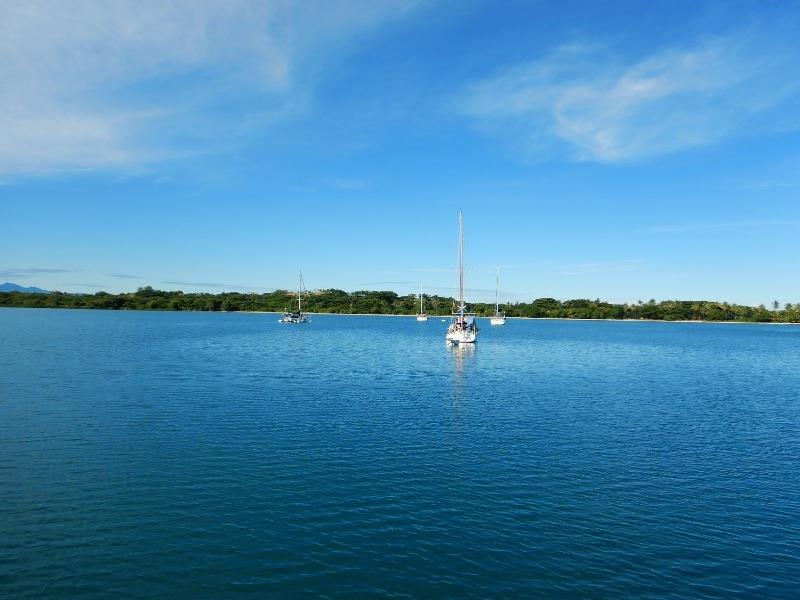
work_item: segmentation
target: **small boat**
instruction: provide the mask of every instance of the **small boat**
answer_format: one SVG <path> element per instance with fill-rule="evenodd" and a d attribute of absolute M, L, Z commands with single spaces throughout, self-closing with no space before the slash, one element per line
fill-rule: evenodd
<path fill-rule="evenodd" d="M 499 310 L 499 286 L 500 268 L 498 265 L 497 269 L 496 284 L 496 309 L 494 313 L 490 318 L 491 325 L 505 325 L 506 321 L 505 313 Z"/>
<path fill-rule="evenodd" d="M 278 322 L 283 323 L 306 323 L 310 321 L 310 316 L 307 314 L 302 312 L 301 303 L 301 297 L 304 286 L 303 282 L 302 270 L 299 271 L 299 285 L 297 303 L 297 311 L 286 311 Z"/>
<path fill-rule="evenodd" d="M 422 287 L 422 283 L 420 286 L 420 293 L 419 297 L 420 301 L 420 310 L 415 319 L 419 322 L 428 322 L 428 316 L 424 309 Z"/>
<path fill-rule="evenodd" d="M 464 247 L 463 224 L 463 213 L 459 212 L 459 302 L 458 306 L 454 311 L 446 335 L 446 342 L 450 345 L 472 344 L 476 342 L 478 332 L 478 328 L 476 320 L 476 314 L 467 312 L 464 300 Z"/>

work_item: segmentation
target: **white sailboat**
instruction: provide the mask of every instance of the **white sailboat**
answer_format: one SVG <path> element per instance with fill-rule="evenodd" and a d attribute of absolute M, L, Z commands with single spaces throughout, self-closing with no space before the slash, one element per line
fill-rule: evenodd
<path fill-rule="evenodd" d="M 499 286 L 500 268 L 498 265 L 497 269 L 496 284 L 496 309 L 490 320 L 491 325 L 505 325 L 506 321 L 505 313 L 499 310 Z"/>
<path fill-rule="evenodd" d="M 301 298 L 304 286 L 303 281 L 302 271 L 300 268 L 299 273 L 299 283 L 297 303 L 297 311 L 289 311 L 285 312 L 279 322 L 282 323 L 306 323 L 310 321 L 310 316 L 302 312 L 301 302 Z"/>
<path fill-rule="evenodd" d="M 478 330 L 475 313 L 470 313 L 466 312 L 466 306 L 464 300 L 464 246 L 463 223 L 463 213 L 459 212 L 459 303 L 457 308 L 453 313 L 451 321 L 446 334 L 446 342 L 449 344 L 470 344 L 476 342 Z"/>
<path fill-rule="evenodd" d="M 419 296 L 420 302 L 420 310 L 415 319 L 420 322 L 426 322 L 428 319 L 428 314 L 424 311 L 423 296 L 423 289 L 421 283 L 420 288 L 420 292 Z"/>

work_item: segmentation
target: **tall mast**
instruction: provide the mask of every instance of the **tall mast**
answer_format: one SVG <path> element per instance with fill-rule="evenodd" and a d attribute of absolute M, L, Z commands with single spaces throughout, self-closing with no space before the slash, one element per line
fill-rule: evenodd
<path fill-rule="evenodd" d="M 461 210 L 459 213 L 459 310 L 463 313 L 465 307 L 464 304 L 464 243 L 463 220 L 463 213 Z"/>
<path fill-rule="evenodd" d="M 299 269 L 299 279 L 298 300 L 298 313 L 301 313 L 301 294 L 303 286 L 302 269 Z"/>
<path fill-rule="evenodd" d="M 497 269 L 496 282 L 496 312 L 499 312 L 499 282 L 500 268 L 498 265 Z"/>
<path fill-rule="evenodd" d="M 421 282 L 420 287 L 420 313 L 421 315 L 424 311 L 423 310 L 423 287 Z"/>

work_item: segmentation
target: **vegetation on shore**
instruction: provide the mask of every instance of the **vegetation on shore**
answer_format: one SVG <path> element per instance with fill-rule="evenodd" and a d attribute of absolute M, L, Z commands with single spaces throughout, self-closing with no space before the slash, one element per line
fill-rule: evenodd
<path fill-rule="evenodd" d="M 540 317 L 586 319 L 646 319 L 671 321 L 687 320 L 761 322 L 800 322 L 800 305 L 786 304 L 782 309 L 775 301 L 770 310 L 764 306 L 754 307 L 711 301 L 651 301 L 631 304 L 614 304 L 597 300 L 582 299 L 561 301 L 551 298 L 540 298 L 529 302 L 505 304 L 503 308 L 509 317 Z M 294 306 L 296 302 L 296 292 L 281 290 L 262 294 L 230 292 L 217 294 L 158 290 L 146 286 L 131 293 L 111 294 L 104 291 L 93 294 L 0 292 L 0 306 L 9 307 L 74 308 L 118 310 L 226 311 L 264 311 L 281 312 Z M 401 296 L 391 291 L 361 291 L 351 292 L 329 289 L 310 292 L 304 296 L 303 307 L 307 312 L 349 314 L 414 314 L 418 309 L 418 296 L 413 294 Z M 452 298 L 426 294 L 425 306 L 430 315 L 449 315 L 454 305 Z M 494 304 L 473 302 L 469 308 L 482 316 L 489 316 L 494 310 Z"/>

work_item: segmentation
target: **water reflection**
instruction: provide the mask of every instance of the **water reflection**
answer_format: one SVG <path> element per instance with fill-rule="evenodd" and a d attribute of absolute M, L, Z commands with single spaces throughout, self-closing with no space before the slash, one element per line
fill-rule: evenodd
<path fill-rule="evenodd" d="M 453 398 L 457 401 L 463 400 L 467 392 L 466 376 L 468 372 L 474 365 L 476 355 L 477 351 L 476 344 L 457 344 L 455 345 L 448 345 L 448 349 L 452 356 L 454 369 L 453 371 L 454 377 Z"/>

